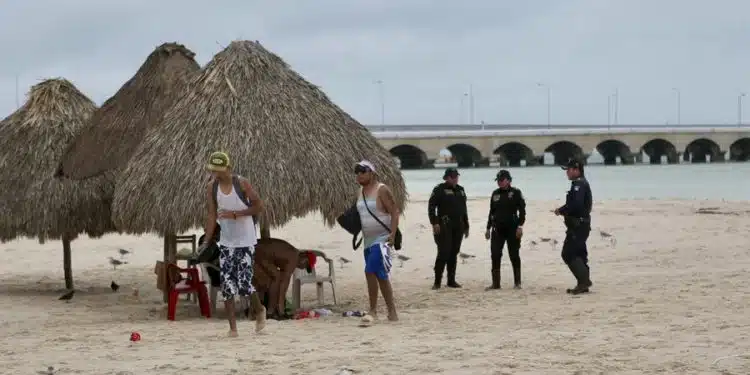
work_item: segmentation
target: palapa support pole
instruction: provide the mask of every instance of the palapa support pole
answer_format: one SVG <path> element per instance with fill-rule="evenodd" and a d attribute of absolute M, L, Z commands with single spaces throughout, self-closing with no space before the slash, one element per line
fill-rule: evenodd
<path fill-rule="evenodd" d="M 72 271 L 72 262 L 71 245 L 71 241 L 64 235 L 62 239 L 63 251 L 63 266 L 64 272 L 65 286 L 67 290 L 74 290 L 74 285 Z"/>
<path fill-rule="evenodd" d="M 176 248 L 175 235 L 170 232 L 164 232 L 163 255 L 163 261 L 165 269 L 165 277 L 169 280 L 169 274 L 166 269 L 169 264 L 176 264 Z M 167 287 L 163 289 L 163 302 L 167 303 L 169 294 L 169 286 L 167 283 Z"/>
<path fill-rule="evenodd" d="M 260 221 L 260 238 L 263 239 L 271 238 L 270 231 L 270 230 L 266 224 L 266 220 L 262 218 L 258 221 Z"/>

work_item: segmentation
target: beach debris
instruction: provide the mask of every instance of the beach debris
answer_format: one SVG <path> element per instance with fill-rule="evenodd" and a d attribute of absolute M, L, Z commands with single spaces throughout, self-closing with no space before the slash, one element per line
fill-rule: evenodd
<path fill-rule="evenodd" d="M 116 270 L 116 267 L 125 264 L 127 264 L 127 262 L 116 259 L 112 257 L 109 257 L 109 262 L 113 267 L 114 270 Z"/>
<path fill-rule="evenodd" d="M 46 370 L 41 371 L 37 371 L 37 374 L 44 375 L 52 375 L 58 372 L 53 366 L 48 366 Z"/>
<path fill-rule="evenodd" d="M 351 263 L 352 262 L 348 259 L 343 257 L 338 257 L 338 261 L 340 262 L 340 266 L 343 270 L 345 264 Z"/>
<path fill-rule="evenodd" d="M 61 296 L 58 300 L 63 300 L 67 302 L 69 302 L 73 297 L 75 293 L 75 290 L 71 290 Z"/>
<path fill-rule="evenodd" d="M 113 292 L 117 292 L 119 290 L 120 286 L 114 281 L 112 281 L 110 285 L 110 287 Z"/>
<path fill-rule="evenodd" d="M 368 327 L 372 325 L 374 321 L 374 317 L 371 315 L 367 314 L 363 316 L 360 321 L 359 327 Z"/>
<path fill-rule="evenodd" d="M 609 233 L 602 230 L 599 231 L 601 238 L 609 240 L 613 247 L 617 244 L 617 242 L 613 235 Z"/>
<path fill-rule="evenodd" d="M 130 251 L 126 250 L 127 249 L 120 248 L 119 250 L 118 248 L 118 253 L 119 253 L 121 258 L 123 258 L 125 255 L 130 254 Z"/>
<path fill-rule="evenodd" d="M 728 359 L 733 358 L 750 359 L 750 353 L 746 353 L 742 354 L 737 354 L 724 356 L 716 358 L 711 364 L 711 366 L 715 366 L 719 362 Z"/>
<path fill-rule="evenodd" d="M 410 260 L 411 258 L 405 255 L 399 254 L 398 253 L 397 258 L 400 262 L 400 267 L 403 267 L 404 262 Z"/>
<path fill-rule="evenodd" d="M 340 367 L 335 373 L 334 375 L 352 375 L 356 373 L 357 373 L 357 371 L 353 369 L 346 367 Z"/>
<path fill-rule="evenodd" d="M 462 261 L 462 263 L 466 263 L 466 260 L 469 259 L 477 257 L 474 255 L 461 252 L 461 253 L 458 254 Z"/>

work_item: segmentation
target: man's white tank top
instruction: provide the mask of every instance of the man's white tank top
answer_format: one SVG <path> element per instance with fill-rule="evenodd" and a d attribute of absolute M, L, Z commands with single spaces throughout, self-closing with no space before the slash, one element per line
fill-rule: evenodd
<path fill-rule="evenodd" d="M 236 219 L 219 219 L 221 230 L 219 245 L 230 248 L 247 247 L 253 249 L 257 243 L 256 229 L 254 221 L 252 216 L 241 216 Z M 217 191 L 217 210 L 219 213 L 223 211 L 240 211 L 245 210 L 249 207 L 240 199 L 232 184 L 232 191 L 228 194 L 224 194 L 221 190 L 221 186 Z"/>
<path fill-rule="evenodd" d="M 368 209 L 384 224 L 390 228 L 391 222 L 390 214 L 384 212 L 377 207 L 377 198 L 379 189 L 384 185 L 380 182 L 372 193 L 367 197 L 366 201 L 362 199 L 362 192 L 360 189 L 360 195 L 357 201 L 357 209 L 359 213 L 362 226 L 364 249 L 375 243 L 385 242 L 390 234 L 388 230 L 369 213 Z"/>

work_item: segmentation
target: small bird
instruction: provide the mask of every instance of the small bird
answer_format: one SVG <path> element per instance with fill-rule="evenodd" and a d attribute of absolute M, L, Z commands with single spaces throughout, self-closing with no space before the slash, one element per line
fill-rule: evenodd
<path fill-rule="evenodd" d="M 349 368 L 344 367 L 340 367 L 335 374 L 336 375 L 352 375 L 354 374 L 358 372 L 354 370 Z"/>
<path fill-rule="evenodd" d="M 601 230 L 599 231 L 601 238 L 605 239 L 609 239 L 610 243 L 614 246 L 615 246 L 617 242 L 615 238 L 609 233 Z"/>
<path fill-rule="evenodd" d="M 477 256 L 469 254 L 467 254 L 462 252 L 458 254 L 462 261 L 462 263 L 466 263 L 466 260 L 471 258 L 475 258 Z"/>
<path fill-rule="evenodd" d="M 552 240 L 551 238 L 541 237 L 539 240 L 542 242 L 551 242 Z"/>
<path fill-rule="evenodd" d="M 48 366 L 46 371 L 37 371 L 37 374 L 44 375 L 53 375 L 57 372 L 54 368 L 53 366 Z"/>
<path fill-rule="evenodd" d="M 113 292 L 117 292 L 119 290 L 120 286 L 116 283 L 113 281 L 112 280 L 110 287 Z"/>
<path fill-rule="evenodd" d="M 532 240 L 529 242 L 531 247 L 536 247 L 538 243 L 536 241 Z"/>
<path fill-rule="evenodd" d="M 73 297 L 75 293 L 75 290 L 71 290 L 61 296 L 58 300 L 63 300 L 67 302 L 69 302 Z"/>
<path fill-rule="evenodd" d="M 343 257 L 339 257 L 338 260 L 340 262 L 340 266 L 343 270 L 345 264 L 351 263 L 352 262 L 348 259 Z"/>
<path fill-rule="evenodd" d="M 127 264 L 127 262 L 112 258 L 113 257 L 109 257 L 109 263 L 114 266 L 113 267 L 116 271 L 116 267 L 125 264 Z"/>
<path fill-rule="evenodd" d="M 117 249 L 120 255 L 122 259 L 125 255 L 130 254 L 130 251 L 129 251 L 125 249 L 120 248 L 121 249 Z"/>
<path fill-rule="evenodd" d="M 411 258 L 405 255 L 399 254 L 398 253 L 397 258 L 400 262 L 400 267 L 403 267 L 404 262 L 410 260 Z"/>

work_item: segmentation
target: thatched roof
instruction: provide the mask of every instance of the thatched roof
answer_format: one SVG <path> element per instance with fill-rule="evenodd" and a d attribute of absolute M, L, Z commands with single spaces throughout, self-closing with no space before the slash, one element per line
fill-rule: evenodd
<path fill-rule="evenodd" d="M 112 184 L 103 178 L 95 178 L 85 181 L 60 180 L 53 177 L 61 155 L 96 109 L 95 104 L 68 81 L 63 79 L 49 79 L 32 87 L 26 103 L 15 112 L 0 122 L 0 201 L 4 203 L 0 209 L 0 239 L 9 240 L 18 236 L 38 237 L 43 243 L 46 239 L 57 239 L 64 236 L 73 240 L 79 233 L 84 232 L 95 237 L 113 230 L 110 207 L 113 191 Z"/>
<path fill-rule="evenodd" d="M 200 71 L 200 66 L 194 59 L 194 53 L 182 45 L 174 43 L 165 43 L 154 50 L 132 78 L 128 81 L 94 113 L 85 131 L 81 132 L 64 155 L 58 174 L 75 179 L 88 178 L 125 165 L 140 142 L 148 127 L 158 124 L 165 111 L 172 106 L 177 98 L 184 93 L 187 81 Z"/>
<path fill-rule="evenodd" d="M 236 41 L 215 56 L 191 85 L 190 89 L 166 115 L 161 125 L 151 128 L 118 180 L 113 206 L 113 218 L 119 229 L 130 232 L 180 232 L 205 225 L 205 188 L 208 178 L 205 167 L 210 152 L 220 150 L 227 152 L 233 161 L 234 171 L 248 178 L 267 204 L 265 222 L 269 229 L 285 224 L 294 217 L 320 210 L 328 226 L 334 224 L 335 218 L 350 206 L 358 192 L 352 168 L 359 159 L 366 158 L 375 164 L 382 181 L 390 185 L 403 208 L 407 196 L 402 176 L 391 155 L 364 126 L 358 123 L 332 102 L 323 92 L 296 73 L 280 58 L 256 42 Z"/>

